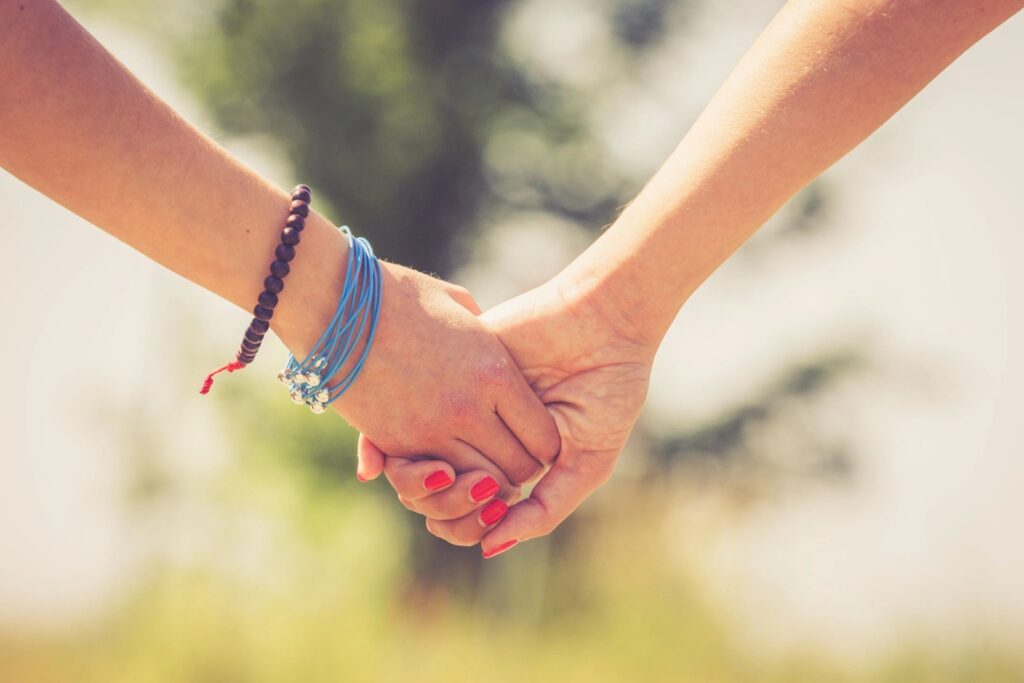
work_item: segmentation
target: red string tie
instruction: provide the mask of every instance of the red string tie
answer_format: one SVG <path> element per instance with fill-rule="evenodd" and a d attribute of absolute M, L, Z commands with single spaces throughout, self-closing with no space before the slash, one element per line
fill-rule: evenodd
<path fill-rule="evenodd" d="M 235 360 L 211 372 L 205 379 L 199 392 L 200 394 L 205 395 L 210 391 L 214 381 L 214 375 L 224 371 L 230 373 L 244 368 L 245 364 Z"/>

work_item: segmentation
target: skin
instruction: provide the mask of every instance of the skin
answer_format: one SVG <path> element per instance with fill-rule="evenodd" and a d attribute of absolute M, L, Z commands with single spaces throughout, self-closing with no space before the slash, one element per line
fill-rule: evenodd
<path fill-rule="evenodd" d="M 549 533 L 609 476 L 642 403 L 653 354 L 674 318 L 693 291 L 789 198 L 874 131 L 964 51 L 1022 8 L 1020 0 L 792 0 L 780 11 L 736 67 L 668 160 L 610 229 L 550 283 L 484 315 L 554 415 L 562 436 L 561 455 L 527 500 L 513 506 L 499 524 L 488 529 L 451 516 L 455 509 L 427 522 L 432 533 L 464 546 L 480 539 L 486 557 L 502 546 Z M 395 467 L 372 442 L 360 450 L 364 477 Z M 416 503 L 423 511 L 433 504 L 421 499 Z"/>
<path fill-rule="evenodd" d="M 166 267 L 248 311 L 256 303 L 288 211 L 289 195 L 252 171 L 179 116 L 132 75 L 53 0 L 0 0 L 0 165 L 32 187 Z M 397 456 L 427 451 L 447 460 L 456 472 L 489 472 L 508 496 L 556 456 L 560 441 L 555 424 L 497 337 L 474 315 L 480 311 L 466 290 L 394 264 L 383 263 L 383 302 L 377 336 L 361 377 L 334 407 L 356 427 Z M 271 324 L 272 328 L 298 357 L 304 356 L 326 326 L 340 297 L 345 272 L 348 243 L 331 223 L 315 211 L 310 214 Z M 236 348 L 234 339 L 225 341 L 225 356 Z"/>

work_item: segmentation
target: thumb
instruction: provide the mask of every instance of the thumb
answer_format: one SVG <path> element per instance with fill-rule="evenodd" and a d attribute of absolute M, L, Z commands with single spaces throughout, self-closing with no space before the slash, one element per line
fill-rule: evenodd
<path fill-rule="evenodd" d="M 359 481 L 364 482 L 375 479 L 384 471 L 385 454 L 363 434 L 360 432 L 357 445 L 357 468 L 356 473 Z"/>
<path fill-rule="evenodd" d="M 606 481 L 611 472 L 611 466 L 572 467 L 566 464 L 567 460 L 559 459 L 534 488 L 529 498 L 511 507 L 503 520 L 480 541 L 484 558 L 491 557 L 510 548 L 517 543 L 549 534 L 556 528 L 597 488 Z"/>

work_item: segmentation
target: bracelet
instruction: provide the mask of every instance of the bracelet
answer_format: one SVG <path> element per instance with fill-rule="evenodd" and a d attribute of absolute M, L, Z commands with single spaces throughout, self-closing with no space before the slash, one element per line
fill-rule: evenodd
<path fill-rule="evenodd" d="M 278 375 L 278 379 L 288 387 L 291 398 L 296 404 L 306 404 L 315 414 L 323 413 L 328 405 L 339 398 L 355 381 L 364 365 L 374 338 L 379 316 L 382 293 L 381 266 L 366 238 L 354 238 L 348 226 L 341 226 L 340 230 L 349 239 L 349 249 L 346 274 L 341 296 L 335 314 L 309 354 L 300 362 L 289 353 L 285 367 Z M 361 349 L 355 361 L 350 364 L 349 360 L 361 345 Z M 347 371 L 335 382 L 335 376 L 348 365 Z M 365 342 L 361 343 L 365 331 Z"/>
<path fill-rule="evenodd" d="M 257 304 L 253 310 L 254 317 L 246 331 L 235 360 L 213 371 L 205 378 L 199 393 L 207 394 L 212 386 L 216 374 L 226 371 L 230 373 L 244 368 L 253 361 L 261 346 L 264 336 L 268 330 L 273 311 L 278 302 L 278 296 L 284 288 L 284 279 L 290 271 L 289 262 L 295 257 L 295 246 L 300 242 L 300 234 L 304 227 L 304 222 L 309 213 L 309 206 L 312 197 L 310 187 L 301 184 L 293 188 L 288 216 L 280 236 L 281 242 L 275 249 L 275 259 L 270 265 L 270 274 L 264 281 L 264 291 L 259 295 Z"/>

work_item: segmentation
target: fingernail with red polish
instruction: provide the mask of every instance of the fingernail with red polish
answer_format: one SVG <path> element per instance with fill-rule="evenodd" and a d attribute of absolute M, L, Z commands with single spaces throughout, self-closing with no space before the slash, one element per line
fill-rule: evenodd
<path fill-rule="evenodd" d="M 500 488 L 496 480 L 488 476 L 475 484 L 472 488 L 470 492 L 471 499 L 475 502 L 480 502 L 497 494 Z"/>
<path fill-rule="evenodd" d="M 483 551 L 482 558 L 487 559 L 493 557 L 509 549 L 518 543 L 514 538 L 488 550 Z"/>
<path fill-rule="evenodd" d="M 435 491 L 451 484 L 453 481 L 446 471 L 442 470 L 438 470 L 425 477 L 423 484 L 425 489 L 429 491 Z"/>
<path fill-rule="evenodd" d="M 508 510 L 507 504 L 502 499 L 496 499 L 485 506 L 481 512 L 479 517 L 481 522 L 484 526 L 490 526 L 496 523 L 505 516 Z"/>

